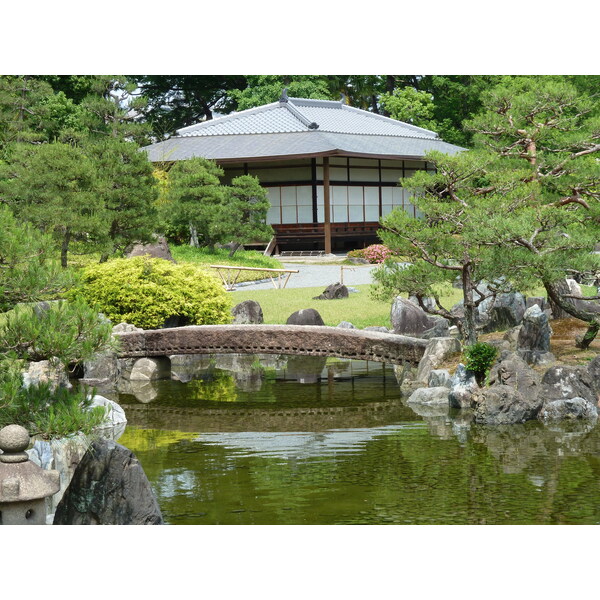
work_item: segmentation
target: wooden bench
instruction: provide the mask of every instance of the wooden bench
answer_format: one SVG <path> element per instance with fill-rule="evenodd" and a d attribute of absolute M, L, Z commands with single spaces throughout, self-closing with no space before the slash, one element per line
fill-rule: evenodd
<path fill-rule="evenodd" d="M 265 272 L 268 276 L 276 289 L 281 289 L 285 288 L 292 273 L 298 273 L 298 269 L 278 269 L 254 267 L 233 266 L 219 265 L 208 265 L 212 268 L 217 270 L 224 284 L 225 288 L 229 291 L 234 290 L 238 279 L 242 271 Z M 283 279 L 284 273 L 288 275 Z"/>

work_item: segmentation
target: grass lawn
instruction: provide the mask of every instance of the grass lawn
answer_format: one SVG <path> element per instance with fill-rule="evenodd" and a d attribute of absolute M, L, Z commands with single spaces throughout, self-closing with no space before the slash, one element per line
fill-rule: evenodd
<path fill-rule="evenodd" d="M 327 326 L 336 326 L 342 321 L 349 321 L 357 327 L 378 326 L 391 327 L 390 318 L 391 302 L 371 299 L 369 284 L 352 286 L 358 289 L 360 293 L 351 293 L 347 299 L 329 300 L 313 300 L 313 297 L 323 293 L 324 287 L 281 289 L 283 290 L 243 290 L 231 292 L 234 304 L 247 300 L 255 300 L 260 304 L 263 311 L 264 320 L 265 324 L 284 324 L 292 313 L 300 309 L 313 308 L 319 312 Z M 448 288 L 446 296 L 441 300 L 451 306 L 459 300 L 461 291 L 453 288 Z"/>

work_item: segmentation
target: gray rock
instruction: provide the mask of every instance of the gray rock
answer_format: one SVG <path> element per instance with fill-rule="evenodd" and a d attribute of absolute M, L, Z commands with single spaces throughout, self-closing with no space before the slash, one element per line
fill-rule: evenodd
<path fill-rule="evenodd" d="M 548 306 L 547 298 L 543 297 L 526 297 L 526 308 L 528 309 L 534 305 L 538 305 L 542 311 L 547 310 Z"/>
<path fill-rule="evenodd" d="M 451 382 L 452 378 L 448 370 L 444 369 L 435 369 L 430 372 L 428 380 L 428 387 L 432 388 L 435 387 L 445 387 L 449 389 L 451 388 Z"/>
<path fill-rule="evenodd" d="M 366 259 L 358 257 L 347 257 L 346 260 L 353 264 L 369 264 L 369 261 Z"/>
<path fill-rule="evenodd" d="M 560 294 L 577 296 L 583 299 L 583 294 L 579 285 L 574 279 L 566 279 L 558 283 L 557 287 Z M 569 302 L 575 306 L 579 310 L 584 310 L 600 314 L 600 303 L 597 301 L 590 301 L 580 300 L 576 298 L 564 298 Z M 549 302 L 551 309 L 553 318 L 558 319 L 571 317 L 571 315 L 562 309 L 549 298 Z"/>
<path fill-rule="evenodd" d="M 413 302 L 399 296 L 394 299 L 391 309 L 390 318 L 394 333 L 403 335 L 414 336 L 421 336 L 424 332 L 429 330 L 436 325 L 435 320 Z"/>
<path fill-rule="evenodd" d="M 97 385 L 105 385 L 115 383 L 118 379 L 120 375 L 119 364 L 116 354 L 112 352 L 103 352 L 95 355 L 92 360 L 84 362 L 84 379 L 86 383 Z"/>
<path fill-rule="evenodd" d="M 421 336 L 426 339 L 430 339 L 436 337 L 449 337 L 449 321 L 442 317 L 433 317 L 434 323 L 433 327 L 425 331 Z"/>
<path fill-rule="evenodd" d="M 408 403 L 432 405 L 439 405 L 448 406 L 449 402 L 448 399 L 450 391 L 448 387 L 443 386 L 439 387 L 419 388 L 414 391 L 407 400 Z"/>
<path fill-rule="evenodd" d="M 285 324 L 292 325 L 324 326 L 324 322 L 317 310 L 311 308 L 306 309 L 301 309 L 291 314 Z"/>
<path fill-rule="evenodd" d="M 381 326 L 369 326 L 364 328 L 364 331 L 372 331 L 384 333 L 390 333 L 390 330 L 385 327 Z"/>
<path fill-rule="evenodd" d="M 416 379 L 420 382 L 426 383 L 432 370 L 438 368 L 447 359 L 461 351 L 461 347 L 460 342 L 455 338 L 447 337 L 435 338 L 430 339 L 423 356 L 419 363 Z"/>
<path fill-rule="evenodd" d="M 472 404 L 474 411 L 474 421 L 479 424 L 498 425 L 521 423 L 536 418 L 543 402 L 535 395 L 531 396 L 522 394 L 513 387 L 508 385 L 496 385 L 491 387 L 477 390 L 473 393 Z"/>
<path fill-rule="evenodd" d="M 449 397 L 449 405 L 454 408 L 458 408 L 463 409 L 471 407 L 474 392 L 479 389 L 474 373 L 466 369 L 463 364 L 459 364 L 451 381 L 451 385 Z"/>
<path fill-rule="evenodd" d="M 564 398 L 544 402 L 539 414 L 538 418 L 544 422 L 568 419 L 596 419 L 598 416 L 598 407 L 588 400 L 580 397 Z"/>
<path fill-rule="evenodd" d="M 32 385 L 36 386 L 40 384 L 49 384 L 52 391 L 61 388 L 71 389 L 72 385 L 69 381 L 68 373 L 63 365 L 56 359 L 48 360 L 36 361 L 28 363 L 27 370 L 22 373 L 23 387 L 28 388 Z"/>
<path fill-rule="evenodd" d="M 494 299 L 485 300 L 479 307 L 479 312 L 487 314 L 487 322 L 484 327 L 484 331 L 489 332 L 507 329 L 519 325 L 523 318 L 526 308 L 526 304 L 524 296 L 520 293 L 516 292 L 498 294 Z"/>
<path fill-rule="evenodd" d="M 160 258 L 175 263 L 175 261 L 172 256 L 166 240 L 164 237 L 159 237 L 155 243 L 145 244 L 135 244 L 129 253 L 125 254 L 127 258 L 148 255 L 152 258 Z"/>
<path fill-rule="evenodd" d="M 149 482 L 138 460 L 130 450 L 112 441 L 106 440 L 97 440 L 92 443 L 74 472 L 73 477 L 56 510 L 54 521 L 54 525 L 147 525 L 162 524 L 163 520 L 161 512 Z"/>
<path fill-rule="evenodd" d="M 337 282 L 338 283 L 330 284 L 323 292 L 323 293 L 313 298 L 314 299 L 329 299 L 327 300 L 336 299 L 341 299 L 348 298 L 349 294 L 347 287 L 341 283 Z"/>
<path fill-rule="evenodd" d="M 352 329 L 356 329 L 356 328 L 352 323 L 345 321 L 343 321 L 339 323 L 337 327 L 340 328 Z"/>
<path fill-rule="evenodd" d="M 105 408 L 105 422 L 103 427 L 113 427 L 117 425 L 126 424 L 127 420 L 125 413 L 122 407 L 117 403 L 100 395 L 93 395 L 90 408 L 101 406 Z"/>
<path fill-rule="evenodd" d="M 586 370 L 588 374 L 589 379 L 591 388 L 596 393 L 598 401 L 600 398 L 600 355 L 598 355 L 587 365 Z"/>
<path fill-rule="evenodd" d="M 151 358 L 145 357 L 137 360 L 134 364 L 129 377 L 130 381 L 147 381 L 171 378 L 171 367 L 169 359 L 165 357 L 161 357 Z"/>
<path fill-rule="evenodd" d="M 122 322 L 113 327 L 112 330 L 113 333 L 121 333 L 136 332 L 140 332 L 144 330 L 128 323 Z"/>
<path fill-rule="evenodd" d="M 524 360 L 530 364 L 537 364 L 549 359 L 550 341 L 552 333 L 548 320 L 548 316 L 540 309 L 539 305 L 535 304 L 525 311 L 522 325 L 517 338 L 517 350 Z"/>
<path fill-rule="evenodd" d="M 500 358 L 491 369 L 489 375 L 489 381 L 492 386 L 503 385 L 512 387 L 523 395 L 529 397 L 537 396 L 541 391 L 541 385 L 540 376 L 515 352 L 505 352 L 501 354 Z"/>
<path fill-rule="evenodd" d="M 518 325 L 506 331 L 503 337 L 503 341 L 508 342 L 508 349 L 511 351 L 517 351 L 517 344 L 519 335 L 522 325 Z"/>
<path fill-rule="evenodd" d="M 259 303 L 253 300 L 247 300 L 238 304 L 232 308 L 231 312 L 234 318 L 233 321 L 234 324 L 262 324 L 264 321 L 262 309 Z"/>
<path fill-rule="evenodd" d="M 194 354 L 188 355 L 173 355 L 169 357 L 171 364 L 171 379 L 186 383 L 197 378 L 211 366 L 212 359 L 210 355 Z"/>
<path fill-rule="evenodd" d="M 545 402 L 551 402 L 555 400 L 565 399 L 582 398 L 595 406 L 597 403 L 597 395 L 593 388 L 597 383 L 592 383 L 590 372 L 586 369 L 580 367 L 560 366 L 554 366 L 547 370 L 542 379 L 542 392 Z"/>

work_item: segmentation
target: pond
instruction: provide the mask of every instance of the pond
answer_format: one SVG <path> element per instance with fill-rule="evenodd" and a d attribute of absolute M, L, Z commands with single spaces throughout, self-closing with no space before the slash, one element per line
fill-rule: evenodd
<path fill-rule="evenodd" d="M 413 409 L 405 405 L 391 365 L 310 357 L 228 355 L 211 357 L 187 356 L 172 364 L 177 380 L 132 385 L 113 397 L 124 407 L 129 423 L 119 442 L 136 453 L 153 487 L 167 524 L 595 524 L 600 522 L 600 427 L 591 422 L 573 422 L 547 426 L 537 422 L 501 427 L 474 426 L 457 412 L 436 408 Z"/>

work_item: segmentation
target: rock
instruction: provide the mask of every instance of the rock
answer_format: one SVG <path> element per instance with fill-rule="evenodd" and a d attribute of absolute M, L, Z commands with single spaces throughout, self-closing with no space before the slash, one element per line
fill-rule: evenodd
<path fill-rule="evenodd" d="M 28 388 L 32 385 L 49 384 L 52 391 L 61 388 L 71 389 L 72 385 L 69 381 L 68 374 L 65 367 L 56 359 L 31 362 L 28 365 L 28 369 L 22 373 L 23 387 Z"/>
<path fill-rule="evenodd" d="M 385 327 L 379 326 L 369 326 L 362 329 L 365 331 L 372 331 L 384 333 L 390 333 L 390 330 Z"/>
<path fill-rule="evenodd" d="M 352 323 L 345 321 L 343 321 L 339 323 L 337 327 L 340 328 L 352 329 L 356 329 L 356 328 Z"/>
<path fill-rule="evenodd" d="M 286 324 L 291 325 L 324 326 L 324 323 L 319 313 L 315 309 L 310 308 L 306 309 L 301 309 L 291 314 L 287 319 Z"/>
<path fill-rule="evenodd" d="M 54 521 L 54 525 L 142 525 L 163 524 L 162 514 L 149 482 L 138 460 L 131 451 L 113 441 L 105 440 L 94 440 L 74 472 L 73 477 L 56 510 Z"/>
<path fill-rule="evenodd" d="M 448 387 L 443 386 L 439 387 L 418 388 L 411 394 L 407 401 L 409 404 L 414 403 L 420 404 L 449 406 L 448 397 L 450 391 Z"/>
<path fill-rule="evenodd" d="M 530 308 L 535 305 L 538 305 L 542 311 L 548 310 L 548 303 L 546 297 L 526 297 L 526 309 Z"/>
<path fill-rule="evenodd" d="M 449 337 L 449 321 L 442 317 L 432 317 L 434 324 L 432 328 L 427 330 L 422 333 L 421 337 L 425 339 L 430 339 L 436 337 Z"/>
<path fill-rule="evenodd" d="M 100 385 L 104 386 L 116 383 L 120 375 L 119 362 L 115 353 L 111 352 L 103 352 L 95 355 L 92 360 L 84 362 L 84 382 L 93 385 Z"/>
<path fill-rule="evenodd" d="M 148 255 L 153 258 L 158 258 L 170 261 L 174 263 L 176 262 L 172 256 L 166 240 L 164 237 L 159 237 L 156 242 L 148 244 L 138 244 L 134 245 L 130 252 L 126 254 L 127 259 L 138 256 Z"/>
<path fill-rule="evenodd" d="M 474 391 L 471 403 L 474 409 L 474 421 L 479 424 L 498 425 L 521 423 L 530 420 L 535 419 L 541 407 L 542 400 L 535 395 L 527 395 L 508 385 L 496 385 L 486 388 L 481 388 Z"/>
<path fill-rule="evenodd" d="M 554 400 L 565 399 L 582 398 L 595 406 L 597 403 L 597 393 L 593 390 L 597 383 L 592 381 L 589 370 L 580 367 L 560 366 L 554 366 L 547 370 L 542 379 L 542 389 L 541 393 L 546 403 Z"/>
<path fill-rule="evenodd" d="M 474 392 L 479 389 L 474 373 L 466 369 L 463 364 L 459 364 L 451 381 L 451 385 L 449 397 L 449 405 L 454 408 L 470 408 Z"/>
<path fill-rule="evenodd" d="M 600 355 L 598 355 L 587 365 L 586 369 L 587 373 L 590 383 L 591 388 L 596 395 L 598 400 L 600 400 Z"/>
<path fill-rule="evenodd" d="M 487 322 L 482 330 L 489 332 L 507 329 L 519 325 L 522 320 L 526 310 L 526 305 L 524 296 L 520 293 L 516 292 L 498 294 L 495 299 L 491 298 L 482 302 L 478 307 L 481 319 L 484 313 L 487 317 Z"/>
<path fill-rule="evenodd" d="M 528 308 L 524 315 L 523 322 L 517 338 L 517 350 L 524 360 L 530 364 L 538 364 L 552 360 L 554 357 L 549 353 L 550 345 L 550 339 L 552 332 L 548 320 L 548 316 L 540 309 L 539 305 L 535 304 L 532 307 Z"/>
<path fill-rule="evenodd" d="M 598 416 L 598 407 L 588 400 L 580 397 L 552 400 L 544 402 L 543 406 L 538 416 L 540 420 L 545 422 L 550 421 L 556 421 L 566 419 L 596 419 Z"/>
<path fill-rule="evenodd" d="M 436 326 L 436 321 L 429 316 L 424 310 L 411 301 L 399 296 L 394 299 L 391 309 L 390 317 L 393 331 L 397 334 L 412 336 L 420 336 L 425 332 Z"/>
<path fill-rule="evenodd" d="M 425 384 L 428 380 L 431 370 L 436 369 L 440 366 L 450 357 L 460 352 L 461 348 L 460 342 L 456 339 L 451 337 L 433 338 L 429 340 L 423 356 L 419 363 L 416 380 Z"/>
<path fill-rule="evenodd" d="M 450 389 L 451 385 L 451 380 L 452 378 L 448 370 L 444 369 L 435 369 L 430 372 L 428 380 L 428 388 L 439 387 L 445 387 Z"/>
<path fill-rule="evenodd" d="M 258 302 L 251 300 L 247 300 L 238 304 L 232 308 L 231 312 L 234 318 L 233 321 L 234 324 L 260 324 L 264 323 L 262 308 Z"/>
<path fill-rule="evenodd" d="M 158 397 L 159 390 L 156 386 L 155 381 L 139 380 L 130 381 L 122 378 L 117 383 L 117 391 L 121 394 L 133 395 L 140 403 L 150 403 Z"/>
<path fill-rule="evenodd" d="M 146 357 L 137 360 L 134 364 L 129 377 L 130 381 L 147 381 L 163 379 L 170 379 L 171 375 L 171 367 L 169 359 L 165 357 L 150 358 Z"/>
<path fill-rule="evenodd" d="M 140 332 L 144 330 L 128 323 L 123 322 L 114 326 L 112 329 L 113 334 L 116 333 Z"/>
<path fill-rule="evenodd" d="M 347 257 L 346 260 L 353 264 L 370 264 L 368 260 L 363 258 L 357 257 Z"/>
<path fill-rule="evenodd" d="M 347 285 L 347 289 L 349 293 L 360 293 L 360 290 L 354 287 L 348 286 Z"/>
<path fill-rule="evenodd" d="M 349 294 L 348 290 L 346 286 L 338 282 L 330 285 L 325 289 L 323 293 L 317 296 L 312 299 L 341 299 L 348 298 Z"/>
<path fill-rule="evenodd" d="M 515 352 L 503 352 L 496 364 L 490 369 L 489 381 L 492 386 L 501 385 L 506 385 L 512 387 L 518 391 L 524 396 L 531 397 L 537 396 L 541 391 L 541 383 L 539 375 Z"/>
<path fill-rule="evenodd" d="M 119 404 L 100 395 L 93 395 L 90 408 L 101 406 L 105 408 L 105 424 L 101 427 L 113 427 L 118 425 L 127 424 L 127 419 L 124 410 Z"/>
<path fill-rule="evenodd" d="M 506 331 L 503 337 L 503 341 L 508 342 L 508 349 L 513 352 L 517 350 L 517 343 L 519 335 L 522 325 L 518 325 Z"/>

